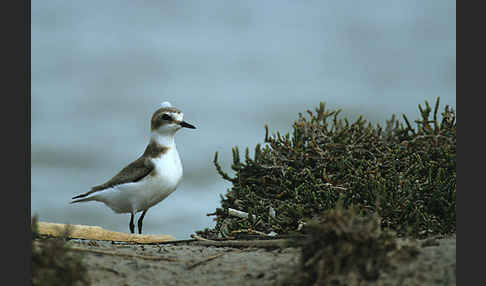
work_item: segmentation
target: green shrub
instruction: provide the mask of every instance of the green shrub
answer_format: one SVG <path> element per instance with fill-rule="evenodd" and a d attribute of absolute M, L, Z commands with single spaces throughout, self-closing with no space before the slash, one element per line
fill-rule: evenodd
<path fill-rule="evenodd" d="M 234 147 L 232 168 L 235 172 L 235 177 L 231 177 L 222 171 L 216 151 L 214 161 L 215 167 L 221 176 L 232 183 L 232 187 L 221 199 L 221 207 L 216 210 L 216 225 L 214 229 L 206 229 L 197 233 L 206 237 L 231 236 L 233 231 L 249 229 L 268 233 L 273 231 L 279 234 L 286 234 L 297 230 L 304 221 L 335 207 L 337 200 L 341 198 L 344 208 L 355 204 L 364 214 L 377 213 L 381 218 L 381 227 L 393 230 L 399 235 L 409 235 L 420 237 L 436 234 L 454 233 L 456 229 L 456 120 L 454 110 L 446 105 L 440 120 L 438 117 L 439 97 L 433 110 L 426 101 L 424 108 L 419 104 L 420 119 L 415 120 L 416 128 L 412 127 L 407 117 L 403 114 L 404 124 L 393 115 L 384 128 L 378 124 L 374 126 L 361 117 L 352 123 L 339 117 L 340 110 L 328 111 L 323 102 L 314 112 L 308 111 L 309 119 L 300 114 L 294 123 L 292 134 L 270 136 L 267 125 L 263 148 L 257 143 L 252 159 L 246 147 L 245 158 L 241 160 L 238 148 Z M 249 213 L 248 217 L 234 217 L 229 214 L 229 208 Z"/>

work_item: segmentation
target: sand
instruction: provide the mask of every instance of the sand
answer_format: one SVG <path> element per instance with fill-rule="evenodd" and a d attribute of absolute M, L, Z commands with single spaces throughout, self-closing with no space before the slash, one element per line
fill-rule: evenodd
<path fill-rule="evenodd" d="M 206 286 L 217 285 L 276 285 L 298 268 L 299 256 L 299 250 L 295 248 L 274 249 L 220 247 L 196 245 L 192 242 L 173 242 L 152 245 L 140 244 L 115 243 L 107 241 L 72 239 L 67 242 L 74 252 L 83 254 L 83 259 L 88 269 L 88 279 L 95 285 L 202 285 Z M 456 235 L 446 238 L 432 239 L 416 242 L 420 247 L 420 254 L 413 262 L 400 265 L 393 272 L 383 273 L 375 284 L 380 285 L 456 285 Z"/>

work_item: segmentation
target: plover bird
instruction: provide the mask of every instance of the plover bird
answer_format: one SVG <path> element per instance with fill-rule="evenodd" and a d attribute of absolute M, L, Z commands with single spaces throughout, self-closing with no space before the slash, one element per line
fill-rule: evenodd
<path fill-rule="evenodd" d="M 144 152 L 139 158 L 128 165 L 112 178 L 103 184 L 92 187 L 90 191 L 72 198 L 71 203 L 94 201 L 102 202 L 116 213 L 131 213 L 129 225 L 130 232 L 134 234 L 134 217 L 137 212 L 142 212 L 138 222 L 138 233 L 142 234 L 142 221 L 148 209 L 160 202 L 172 193 L 176 189 L 182 178 L 183 170 L 180 158 L 175 143 L 175 133 L 183 127 L 195 129 L 196 127 L 184 121 L 182 112 L 166 101 L 154 113 L 151 119 L 151 134 L 150 141 Z"/>

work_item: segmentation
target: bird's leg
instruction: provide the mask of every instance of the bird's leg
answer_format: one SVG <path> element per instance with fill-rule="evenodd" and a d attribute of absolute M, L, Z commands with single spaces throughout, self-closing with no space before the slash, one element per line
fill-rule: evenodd
<path fill-rule="evenodd" d="M 139 234 L 142 234 L 142 222 L 145 215 L 147 211 L 148 210 L 144 210 L 141 215 L 138 221 L 138 228 Z"/>
<path fill-rule="evenodd" d="M 134 233 L 134 228 L 135 228 L 133 220 L 134 220 L 134 213 L 131 213 L 131 217 L 130 221 L 129 226 L 131 233 Z"/>

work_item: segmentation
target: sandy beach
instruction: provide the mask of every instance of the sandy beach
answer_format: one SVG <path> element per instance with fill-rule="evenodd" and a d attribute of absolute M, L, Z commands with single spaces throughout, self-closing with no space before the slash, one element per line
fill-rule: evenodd
<path fill-rule="evenodd" d="M 222 247 L 198 245 L 196 241 L 178 241 L 159 244 L 134 244 L 95 240 L 72 239 L 66 242 L 73 252 L 83 255 L 83 261 L 87 266 L 88 280 L 94 285 L 201 285 L 209 286 L 214 285 L 278 285 L 298 268 L 300 253 L 298 248 L 262 248 Z M 449 237 L 441 237 L 415 241 L 421 252 L 413 262 L 397 265 L 393 271 L 381 274 L 379 279 L 369 285 L 456 285 L 456 235 Z M 37 244 L 45 243 L 45 239 L 35 239 Z"/>

